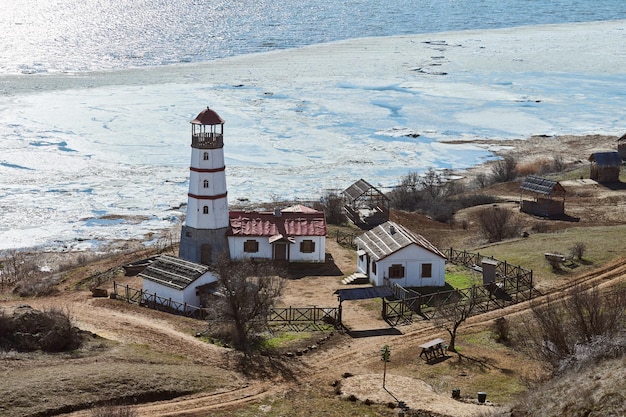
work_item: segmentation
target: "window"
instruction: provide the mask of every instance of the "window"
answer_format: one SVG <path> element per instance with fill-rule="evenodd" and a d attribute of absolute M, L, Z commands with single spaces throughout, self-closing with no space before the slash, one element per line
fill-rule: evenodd
<path fill-rule="evenodd" d="M 372 273 L 375 274 L 377 273 L 377 265 L 376 261 L 372 261 Z"/>
<path fill-rule="evenodd" d="M 207 214 L 209 213 L 209 209 L 208 206 L 204 206 L 203 209 L 203 214 Z"/>
<path fill-rule="evenodd" d="M 209 154 L 208 152 L 204 152 L 203 157 L 204 160 L 209 160 Z"/>
<path fill-rule="evenodd" d="M 313 253 L 315 250 L 315 242 L 311 240 L 305 240 L 300 243 L 300 252 L 303 253 Z"/>
<path fill-rule="evenodd" d="M 426 263 L 421 265 L 421 278 L 432 278 L 432 264 L 428 263 Z"/>
<path fill-rule="evenodd" d="M 254 253 L 258 252 L 258 242 L 255 240 L 248 240 L 244 242 L 244 252 L 249 253 Z"/>
<path fill-rule="evenodd" d="M 389 278 L 403 278 L 405 273 L 404 270 L 404 266 L 400 264 L 394 264 L 389 267 Z"/>
<path fill-rule="evenodd" d="M 209 183 L 208 179 L 205 179 L 203 182 L 204 189 L 205 188 L 209 188 Z"/>

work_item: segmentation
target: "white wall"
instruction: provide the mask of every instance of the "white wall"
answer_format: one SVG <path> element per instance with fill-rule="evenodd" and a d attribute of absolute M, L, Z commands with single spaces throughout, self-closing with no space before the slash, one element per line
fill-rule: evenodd
<path fill-rule="evenodd" d="M 415 244 L 413 244 L 398 251 L 381 260 L 376 263 L 376 273 L 374 273 L 371 264 L 369 278 L 373 285 L 384 285 L 384 278 L 389 276 L 389 268 L 394 264 L 400 264 L 404 266 L 404 277 L 399 279 L 390 279 L 390 282 L 399 284 L 404 287 L 437 286 L 445 286 L 445 259 Z M 432 264 L 432 278 L 421 278 L 421 268 L 422 264 Z M 363 273 L 367 270 L 365 263 L 366 256 L 358 257 L 358 270 Z"/>
<path fill-rule="evenodd" d="M 269 238 L 265 237 L 252 237 L 230 236 L 228 238 L 231 259 L 264 259 L 271 260 L 273 257 L 272 246 L 269 242 Z M 289 252 L 290 262 L 325 262 L 325 236 L 301 236 L 295 238 L 295 243 L 289 243 Z M 300 253 L 300 243 L 305 240 L 312 240 L 315 244 L 315 251 L 311 253 Z M 244 243 L 249 240 L 256 240 L 258 243 L 258 252 L 252 253 L 244 252 Z"/>
<path fill-rule="evenodd" d="M 167 286 L 158 283 L 144 278 L 142 282 L 144 294 L 144 300 L 150 299 L 156 293 L 157 296 L 164 299 L 171 299 L 171 300 L 182 304 L 186 303 L 193 306 L 200 307 L 200 298 L 197 294 L 197 287 L 213 282 L 217 282 L 217 276 L 210 272 L 206 272 L 185 288 L 180 290 Z"/>

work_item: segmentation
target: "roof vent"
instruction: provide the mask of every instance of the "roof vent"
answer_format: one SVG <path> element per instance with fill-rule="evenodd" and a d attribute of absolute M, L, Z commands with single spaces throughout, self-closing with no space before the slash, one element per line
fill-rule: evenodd
<path fill-rule="evenodd" d="M 393 235 L 396 233 L 396 229 L 395 226 L 391 225 L 389 227 L 389 232 L 392 236 Z"/>

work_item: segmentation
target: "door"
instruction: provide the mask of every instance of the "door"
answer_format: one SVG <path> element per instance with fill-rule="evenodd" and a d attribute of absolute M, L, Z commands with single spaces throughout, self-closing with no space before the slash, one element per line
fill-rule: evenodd
<path fill-rule="evenodd" d="M 278 242 L 273 244 L 273 259 L 277 261 L 283 261 L 288 259 L 287 256 L 287 244 L 282 242 Z"/>
<path fill-rule="evenodd" d="M 200 263 L 206 265 L 207 265 L 211 264 L 212 258 L 211 260 L 212 253 L 212 249 L 210 244 L 202 244 L 201 246 Z"/>

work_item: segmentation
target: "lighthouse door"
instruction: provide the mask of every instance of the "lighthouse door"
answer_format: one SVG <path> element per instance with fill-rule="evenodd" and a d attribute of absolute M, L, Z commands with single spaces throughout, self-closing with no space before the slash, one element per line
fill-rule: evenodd
<path fill-rule="evenodd" d="M 211 245 L 209 244 L 202 244 L 201 247 L 201 264 L 207 265 L 211 264 L 212 259 L 211 258 L 212 252 Z"/>

